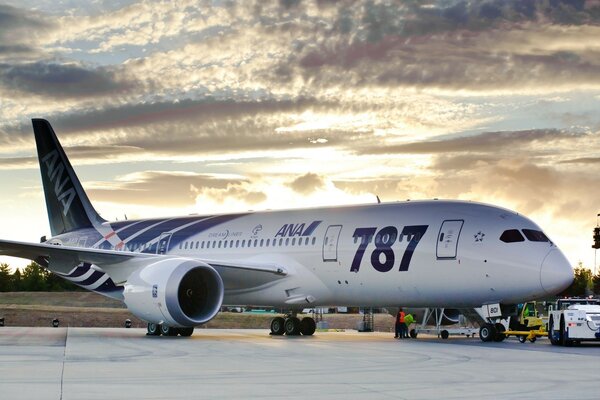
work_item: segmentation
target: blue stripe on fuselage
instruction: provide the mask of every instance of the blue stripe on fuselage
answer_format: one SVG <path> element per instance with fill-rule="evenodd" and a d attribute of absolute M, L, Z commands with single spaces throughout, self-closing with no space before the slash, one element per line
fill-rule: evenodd
<path fill-rule="evenodd" d="M 207 219 L 202 221 L 198 221 L 198 223 L 189 226 L 179 231 L 173 233 L 169 246 L 169 250 L 178 246 L 182 242 L 188 239 L 192 236 L 212 228 L 216 226 L 247 215 L 249 214 L 247 213 L 238 214 L 222 215 Z"/>

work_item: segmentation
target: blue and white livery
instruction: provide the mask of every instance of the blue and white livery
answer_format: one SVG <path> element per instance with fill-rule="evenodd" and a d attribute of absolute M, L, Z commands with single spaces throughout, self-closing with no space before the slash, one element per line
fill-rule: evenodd
<path fill-rule="evenodd" d="M 84 288 L 124 301 L 131 312 L 147 322 L 149 334 L 190 335 L 194 327 L 212 319 L 224 304 L 271 306 L 291 311 L 287 319 L 276 317 L 271 325 L 273 334 L 314 333 L 314 321 L 308 317 L 300 321 L 294 315 L 294 310 L 317 306 L 349 306 L 378 307 L 391 306 L 469 308 L 490 304 L 509 305 L 554 294 L 568 286 L 573 278 L 572 270 L 562 253 L 531 220 L 512 211 L 484 204 L 456 201 L 413 201 L 367 205 L 165 218 L 107 222 L 95 212 L 49 122 L 34 118 L 33 124 L 52 238 L 40 244 L 0 240 L 0 254 L 26 258 L 36 261 L 54 273 Z"/>

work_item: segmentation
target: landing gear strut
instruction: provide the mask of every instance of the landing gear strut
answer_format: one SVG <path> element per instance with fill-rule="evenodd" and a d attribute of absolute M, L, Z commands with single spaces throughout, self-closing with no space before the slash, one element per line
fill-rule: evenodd
<path fill-rule="evenodd" d="M 285 318 L 281 317 L 275 317 L 271 322 L 271 335 L 278 336 L 285 334 L 288 336 L 296 336 L 301 334 L 305 336 L 309 336 L 313 335 L 316 329 L 316 323 L 314 319 L 310 317 L 306 317 L 301 320 L 295 316 L 289 315 Z"/>

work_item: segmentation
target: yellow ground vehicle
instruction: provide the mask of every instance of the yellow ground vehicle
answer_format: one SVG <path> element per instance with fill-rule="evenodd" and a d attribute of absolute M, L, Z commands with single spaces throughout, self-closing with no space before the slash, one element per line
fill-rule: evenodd
<path fill-rule="evenodd" d="M 533 301 L 517 305 L 518 317 L 511 317 L 508 330 L 504 331 L 503 334 L 507 337 L 512 335 L 517 336 L 520 342 L 523 343 L 528 340 L 533 343 L 539 337 L 544 337 L 548 335 L 546 328 L 547 319 L 538 311 L 536 302 Z"/>

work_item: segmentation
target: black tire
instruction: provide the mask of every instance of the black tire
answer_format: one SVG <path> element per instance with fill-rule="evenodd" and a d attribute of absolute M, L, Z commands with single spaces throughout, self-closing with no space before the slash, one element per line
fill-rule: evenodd
<path fill-rule="evenodd" d="M 518 339 L 520 343 L 525 343 L 527 339 L 528 338 L 524 335 L 520 335 L 519 334 Z"/>
<path fill-rule="evenodd" d="M 310 317 L 304 317 L 300 322 L 300 333 L 305 336 L 310 336 L 314 334 L 316 330 L 316 323 L 314 319 Z"/>
<path fill-rule="evenodd" d="M 551 317 L 549 322 L 548 331 L 548 336 L 551 344 L 554 345 L 559 345 L 561 344 L 560 333 L 559 335 L 559 339 L 556 339 L 554 335 L 554 322 L 552 317 Z"/>
<path fill-rule="evenodd" d="M 505 329 L 504 325 L 500 323 L 495 323 L 494 326 L 496 332 L 493 338 L 494 342 L 501 342 L 507 337 L 504 333 Z"/>
<path fill-rule="evenodd" d="M 492 341 L 496 334 L 496 331 L 494 325 L 487 323 L 480 327 L 479 335 L 481 340 L 484 342 L 488 342 Z"/>
<path fill-rule="evenodd" d="M 537 338 L 538 337 L 534 336 L 530 339 L 528 340 L 532 343 L 535 343 L 537 339 Z"/>
<path fill-rule="evenodd" d="M 179 334 L 183 337 L 188 337 L 192 335 L 194 331 L 194 327 L 187 327 L 183 328 L 179 328 Z"/>
<path fill-rule="evenodd" d="M 284 318 L 280 317 L 276 317 L 272 319 L 271 324 L 271 334 L 279 336 L 284 334 L 285 332 L 285 322 Z"/>
<path fill-rule="evenodd" d="M 161 334 L 160 329 L 161 325 L 153 323 L 148 323 L 147 326 L 147 335 L 150 336 L 158 336 Z"/>
<path fill-rule="evenodd" d="M 572 346 L 572 340 L 568 339 L 568 334 L 566 329 L 566 325 L 564 319 L 565 318 L 561 316 L 560 325 L 560 335 L 561 345 L 566 346 Z"/>
<path fill-rule="evenodd" d="M 445 340 L 449 338 L 449 332 L 446 330 L 442 330 L 440 333 L 440 337 Z"/>
<path fill-rule="evenodd" d="M 409 336 L 414 339 L 416 339 L 418 335 L 417 331 L 415 329 L 411 329 L 409 333 Z"/>
<path fill-rule="evenodd" d="M 284 326 L 286 335 L 291 336 L 299 335 L 300 333 L 300 320 L 296 317 L 290 317 L 285 320 Z"/>
<path fill-rule="evenodd" d="M 173 328 L 163 324 L 164 325 L 160 325 L 160 334 L 164 336 L 176 336 L 177 334 L 177 329 L 175 328 Z"/>

